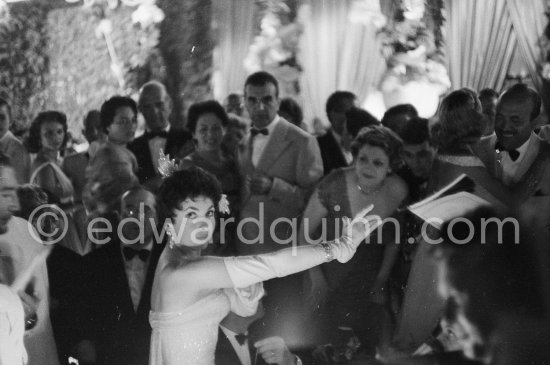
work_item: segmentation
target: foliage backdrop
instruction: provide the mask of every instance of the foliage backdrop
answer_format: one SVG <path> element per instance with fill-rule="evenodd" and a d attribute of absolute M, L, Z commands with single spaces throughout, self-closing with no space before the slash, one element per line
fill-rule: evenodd
<path fill-rule="evenodd" d="M 111 36 L 116 54 L 121 61 L 126 83 L 124 89 L 120 88 L 116 77 L 111 68 L 111 61 L 105 39 L 101 33 L 96 35 L 96 30 L 99 20 L 90 9 L 84 9 L 80 7 L 73 7 L 53 10 L 48 13 L 47 22 L 47 33 L 49 37 L 47 52 L 49 59 L 49 71 L 43 96 L 44 103 L 47 108 L 60 110 L 67 114 L 71 130 L 79 131 L 84 116 L 90 109 L 99 109 L 101 105 L 108 97 L 118 94 L 129 95 L 136 94 L 140 84 L 140 64 L 145 64 L 156 45 L 156 39 L 149 40 L 132 25 L 131 18 L 133 8 L 121 7 L 108 12 L 106 18 L 112 22 Z"/>
<path fill-rule="evenodd" d="M 0 95 L 12 103 L 13 131 L 18 134 L 24 131 L 27 125 L 34 116 L 43 106 L 43 101 L 39 96 L 43 89 L 48 66 L 48 60 L 46 48 L 48 42 L 46 20 L 47 9 L 42 5 L 24 6 L 17 4 L 11 7 L 9 21 L 0 24 Z"/>

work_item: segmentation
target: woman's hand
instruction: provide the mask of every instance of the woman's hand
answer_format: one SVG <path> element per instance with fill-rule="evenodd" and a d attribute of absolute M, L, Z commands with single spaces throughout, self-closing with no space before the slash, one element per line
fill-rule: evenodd
<path fill-rule="evenodd" d="M 375 205 L 370 204 L 365 208 L 358 213 L 351 221 L 346 216 L 344 219 L 343 234 L 342 238 L 347 237 L 351 239 L 354 245 L 358 246 L 362 242 L 382 223 L 380 216 L 376 215 L 369 215 L 368 213 L 372 211 Z"/>
<path fill-rule="evenodd" d="M 331 249 L 333 257 L 341 263 L 346 263 L 353 257 L 359 244 L 376 228 L 381 224 L 381 218 L 376 215 L 366 215 L 375 207 L 371 204 L 357 214 L 352 221 L 345 217 L 342 235 L 331 243 Z"/>

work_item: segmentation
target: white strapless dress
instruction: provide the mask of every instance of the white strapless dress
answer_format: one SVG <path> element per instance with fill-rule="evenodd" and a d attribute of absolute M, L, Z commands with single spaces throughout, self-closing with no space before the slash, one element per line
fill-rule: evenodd
<path fill-rule="evenodd" d="M 244 289 L 236 289 L 216 290 L 209 293 L 181 312 L 164 313 L 151 311 L 149 317 L 152 330 L 150 356 L 150 365 L 214 365 L 219 323 L 228 314 L 230 310 L 240 315 L 249 316 L 255 313 L 259 299 L 264 295 L 263 287 L 260 283 Z"/>

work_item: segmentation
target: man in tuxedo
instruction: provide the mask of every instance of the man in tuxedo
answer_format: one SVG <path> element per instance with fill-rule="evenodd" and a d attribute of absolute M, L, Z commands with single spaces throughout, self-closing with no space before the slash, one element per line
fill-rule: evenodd
<path fill-rule="evenodd" d="M 355 106 L 356 97 L 353 93 L 346 91 L 336 91 L 328 97 L 326 104 L 326 112 L 331 126 L 325 134 L 317 138 L 323 163 L 324 173 L 326 176 L 332 170 L 341 167 L 348 166 L 352 161 L 351 152 L 349 148 L 351 141 L 347 141 L 346 126 L 346 112 Z"/>
<path fill-rule="evenodd" d="M 259 319 L 263 317 L 264 313 L 262 302 L 260 302 L 256 314 L 248 317 L 243 317 L 231 312 L 223 319 L 219 326 L 218 340 L 215 355 L 215 365 L 259 365 L 263 364 L 294 365 L 302 365 L 301 359 L 290 351 L 281 337 L 270 337 L 259 340 L 254 336 L 255 332 L 253 324 Z"/>
<path fill-rule="evenodd" d="M 244 254 L 252 254 L 275 251 L 288 246 L 296 235 L 290 220 L 299 217 L 303 210 L 313 188 L 322 176 L 323 170 L 320 152 L 314 137 L 280 117 L 277 113 L 279 106 L 279 92 L 277 80 L 268 72 L 258 72 L 249 76 L 245 83 L 245 104 L 252 121 L 252 128 L 238 145 L 236 152 L 236 160 L 243 184 L 241 192 L 241 226 L 238 232 L 239 238 L 238 252 Z M 258 225 L 251 220 L 259 220 Z"/>
<path fill-rule="evenodd" d="M 0 151 L 9 157 L 15 170 L 17 179 L 19 184 L 23 184 L 28 182 L 30 177 L 30 168 L 31 164 L 30 160 L 30 156 L 20 140 L 16 137 L 13 134 L 9 129 L 12 121 L 11 108 L 8 102 L 4 99 L 0 97 Z"/>
<path fill-rule="evenodd" d="M 192 151 L 193 147 L 191 134 L 184 130 L 172 128 L 169 123 L 169 118 L 172 108 L 172 101 L 166 90 L 165 86 L 159 82 L 155 81 L 150 81 L 141 87 L 138 103 L 138 107 L 144 118 L 146 123 L 146 131 L 144 134 L 128 144 L 128 149 L 133 152 L 137 159 L 138 163 L 138 170 L 137 175 L 140 182 L 154 189 L 160 184 L 161 179 L 158 170 L 158 160 L 161 149 L 172 158 L 180 159 L 184 157 Z"/>
<path fill-rule="evenodd" d="M 121 218 L 118 227 L 114 227 L 112 241 L 88 255 L 86 265 L 88 276 L 85 285 L 85 299 L 82 306 L 88 320 L 83 335 L 90 335 L 77 345 L 77 357 L 91 363 L 94 359 L 97 364 L 148 364 L 151 329 L 148 319 L 152 284 L 156 267 L 163 245 L 155 242 L 154 231 L 157 221 L 155 197 L 151 192 L 140 186 L 126 191 L 121 199 Z"/>
<path fill-rule="evenodd" d="M 525 191 L 526 197 L 534 195 L 550 195 L 550 145 L 539 138 L 534 131 L 541 106 L 541 99 L 538 93 L 524 84 L 516 84 L 506 91 L 501 97 L 497 105 L 495 121 L 495 134 L 482 139 L 477 146 L 477 153 L 491 174 L 506 185 Z"/>

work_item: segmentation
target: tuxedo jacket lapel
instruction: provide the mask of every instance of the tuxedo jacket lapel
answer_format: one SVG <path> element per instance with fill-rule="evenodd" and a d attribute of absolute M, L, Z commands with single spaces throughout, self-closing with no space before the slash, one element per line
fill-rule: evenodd
<path fill-rule="evenodd" d="M 222 330 L 218 327 L 218 340 L 215 353 L 215 365 L 242 365 L 232 345 Z M 251 358 L 252 365 L 253 365 L 254 360 L 252 353 Z"/>
<path fill-rule="evenodd" d="M 153 245 L 150 256 L 149 261 L 146 277 L 139 304 L 137 313 L 148 317 L 150 309 L 151 295 L 152 287 L 155 273 L 159 257 L 163 250 L 165 245 L 153 243 Z"/>
<path fill-rule="evenodd" d="M 109 252 L 105 252 L 108 256 L 109 260 L 112 260 L 109 266 L 112 273 L 109 277 L 113 279 L 112 283 L 113 289 L 112 293 L 118 293 L 120 306 L 117 306 L 117 310 L 120 311 L 119 315 L 130 316 L 134 316 L 135 314 L 133 307 L 128 280 L 124 266 L 124 259 L 121 252 L 119 242 L 111 242 L 110 245 Z"/>
<path fill-rule="evenodd" d="M 138 164 L 138 177 L 141 183 L 145 182 L 148 179 L 156 176 L 155 170 L 152 162 L 148 139 L 144 135 L 137 138 L 131 143 L 127 147 L 133 152 L 136 157 Z"/>
<path fill-rule="evenodd" d="M 276 162 L 279 157 L 285 150 L 290 141 L 286 138 L 288 129 L 285 123 L 283 119 L 278 122 L 273 131 L 272 135 L 269 139 L 267 145 L 266 145 L 262 155 L 259 160 L 256 168 L 261 171 L 265 173 L 269 170 L 272 165 Z"/>
<path fill-rule="evenodd" d="M 540 139 L 536 135 L 532 134 L 526 151 L 525 152 L 525 156 L 523 157 L 517 170 L 516 176 L 520 177 L 518 181 L 522 180 L 525 175 L 532 165 L 537 157 L 540 147 Z"/>
<path fill-rule="evenodd" d="M 236 159 L 240 174 L 242 179 L 241 184 L 241 204 L 243 205 L 247 202 L 250 197 L 250 192 L 249 179 L 246 178 L 251 175 L 255 172 L 255 168 L 252 162 L 252 155 L 251 134 L 249 133 L 242 140 L 238 145 Z"/>

